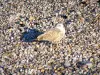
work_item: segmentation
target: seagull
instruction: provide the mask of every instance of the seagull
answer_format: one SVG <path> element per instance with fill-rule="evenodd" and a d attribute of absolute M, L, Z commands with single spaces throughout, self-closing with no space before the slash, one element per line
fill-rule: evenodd
<path fill-rule="evenodd" d="M 59 23 L 55 26 L 57 27 L 52 28 L 44 33 L 44 34 L 39 35 L 37 38 L 38 41 L 47 41 L 55 43 L 60 41 L 65 35 L 65 28 L 63 24 L 64 23 Z"/>

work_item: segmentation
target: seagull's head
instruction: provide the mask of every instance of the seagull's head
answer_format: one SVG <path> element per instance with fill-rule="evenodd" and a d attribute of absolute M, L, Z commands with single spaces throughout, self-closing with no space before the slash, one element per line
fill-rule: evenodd
<path fill-rule="evenodd" d="M 61 31 L 65 32 L 65 28 L 63 24 L 62 23 L 58 23 L 56 27 L 56 28 L 61 30 Z"/>

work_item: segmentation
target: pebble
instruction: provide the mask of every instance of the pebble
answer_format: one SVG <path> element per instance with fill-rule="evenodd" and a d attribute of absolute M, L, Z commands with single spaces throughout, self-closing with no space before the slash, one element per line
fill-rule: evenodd
<path fill-rule="evenodd" d="M 64 62 L 65 67 L 67 67 L 71 66 L 70 61 L 69 63 L 68 59 L 65 59 L 65 64 Z"/>
<path fill-rule="evenodd" d="M 100 66 L 100 61 L 97 65 L 98 69 Z"/>

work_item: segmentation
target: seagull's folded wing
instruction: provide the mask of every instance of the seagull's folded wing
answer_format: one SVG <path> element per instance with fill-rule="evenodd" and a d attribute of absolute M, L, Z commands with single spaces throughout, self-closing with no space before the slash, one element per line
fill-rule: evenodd
<path fill-rule="evenodd" d="M 38 41 L 52 41 L 50 42 L 60 41 L 62 38 L 62 32 L 58 29 L 52 29 L 39 36 L 37 38 Z"/>

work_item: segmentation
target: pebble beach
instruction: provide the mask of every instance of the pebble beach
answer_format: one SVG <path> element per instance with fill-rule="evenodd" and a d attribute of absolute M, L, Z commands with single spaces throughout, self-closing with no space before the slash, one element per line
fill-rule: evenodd
<path fill-rule="evenodd" d="M 100 75 L 100 0 L 0 0 L 0 75 Z M 50 42 L 40 42 L 34 41 L 39 35 L 43 34 L 43 33 L 51 28 L 55 27 L 56 23 L 57 23 L 61 22 L 58 20 L 58 15 L 62 18 L 64 19 L 65 35 L 65 37 L 59 42 L 57 46 L 54 44 Z"/>

